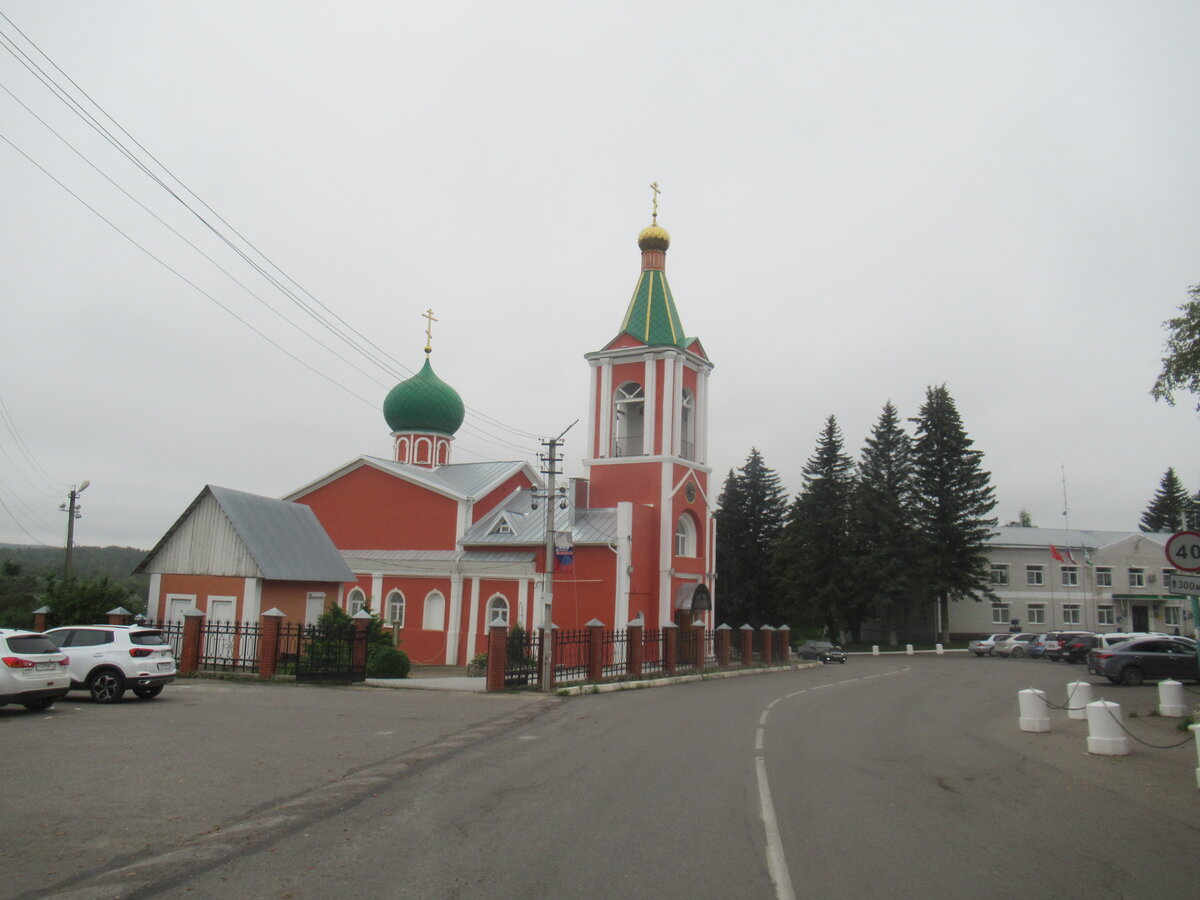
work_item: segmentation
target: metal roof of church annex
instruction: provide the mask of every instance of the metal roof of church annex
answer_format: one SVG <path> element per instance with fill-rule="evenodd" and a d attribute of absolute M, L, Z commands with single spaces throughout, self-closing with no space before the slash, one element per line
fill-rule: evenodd
<path fill-rule="evenodd" d="M 338 582 L 354 581 L 354 575 L 309 506 L 208 484 L 135 569 L 135 574 L 153 573 L 153 560 L 183 528 L 196 509 L 210 496 L 217 505 L 258 570 L 257 576 L 269 580 Z M 202 544 L 216 540 L 220 535 L 210 533 L 196 536 Z M 200 572 L 188 574 L 219 574 Z"/>
<path fill-rule="evenodd" d="M 288 494 L 285 499 L 294 499 L 305 495 L 333 481 L 357 467 L 367 465 L 410 482 L 420 485 L 457 500 L 470 500 L 479 498 L 514 475 L 525 471 L 533 483 L 540 483 L 537 473 L 528 462 L 519 460 L 473 463 L 453 463 L 430 469 L 382 458 L 363 455 L 320 478 Z"/>

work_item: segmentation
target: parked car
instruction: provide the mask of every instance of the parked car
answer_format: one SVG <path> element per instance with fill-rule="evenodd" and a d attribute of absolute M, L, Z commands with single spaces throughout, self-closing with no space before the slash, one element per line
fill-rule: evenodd
<path fill-rule="evenodd" d="M 120 700 L 129 686 L 139 699 L 150 699 L 159 695 L 166 684 L 176 679 L 176 665 L 172 648 L 159 630 L 140 626 L 95 625 L 91 626 L 70 626 L 48 630 L 46 634 L 56 645 L 69 651 L 70 688 L 87 689 L 97 703 L 113 703 Z"/>
<path fill-rule="evenodd" d="M 1045 645 L 1048 635 L 1044 634 L 1039 634 L 1029 641 L 1027 649 L 1028 656 L 1035 659 L 1043 657 L 1044 653 Z"/>
<path fill-rule="evenodd" d="M 1028 655 L 1030 642 L 1039 636 L 1035 633 L 1018 633 L 1006 635 L 1004 639 L 996 642 L 993 651 L 996 655 L 1015 658 L 1023 657 Z"/>
<path fill-rule="evenodd" d="M 1007 633 L 993 634 L 981 639 L 970 641 L 968 645 L 968 649 L 977 656 L 992 655 L 996 641 L 1007 639 L 1010 635 Z"/>
<path fill-rule="evenodd" d="M 1138 686 L 1148 679 L 1176 678 L 1200 681 L 1200 669 L 1197 659 L 1195 642 L 1185 637 L 1153 636 L 1127 640 L 1110 646 L 1093 648 L 1088 655 L 1088 669 L 1091 674 L 1104 676 L 1111 682 Z"/>
<path fill-rule="evenodd" d="M 1064 658 L 1070 663 L 1074 664 L 1086 660 L 1091 649 L 1102 649 L 1135 638 L 1154 636 L 1166 636 L 1157 633 L 1139 632 L 1134 633 L 1112 632 L 1110 633 L 1092 633 L 1081 635 L 1068 641 L 1063 650 Z"/>
<path fill-rule="evenodd" d="M 30 710 L 45 710 L 69 691 L 68 656 L 46 635 L 28 630 L 0 628 L 0 706 L 12 703 L 20 703 Z"/>
<path fill-rule="evenodd" d="M 797 648 L 796 654 L 800 659 L 813 660 L 819 659 L 822 663 L 837 662 L 845 664 L 847 657 L 845 651 L 840 647 L 828 641 L 810 641 L 802 642 Z"/>
<path fill-rule="evenodd" d="M 1044 658 L 1057 661 L 1063 658 L 1063 651 L 1067 642 L 1075 637 L 1089 635 L 1089 632 L 1077 631 L 1055 631 L 1046 634 L 1042 654 Z"/>

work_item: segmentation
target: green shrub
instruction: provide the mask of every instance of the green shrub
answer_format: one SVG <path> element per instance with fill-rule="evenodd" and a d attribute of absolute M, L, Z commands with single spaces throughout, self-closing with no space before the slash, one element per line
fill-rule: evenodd
<path fill-rule="evenodd" d="M 411 668 L 410 660 L 404 652 L 393 646 L 386 644 L 373 644 L 369 647 L 367 662 L 367 676 L 377 678 L 407 678 Z"/>

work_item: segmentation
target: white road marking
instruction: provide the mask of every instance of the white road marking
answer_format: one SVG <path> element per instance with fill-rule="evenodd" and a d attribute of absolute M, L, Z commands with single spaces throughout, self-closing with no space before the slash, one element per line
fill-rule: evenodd
<path fill-rule="evenodd" d="M 760 751 L 764 749 L 764 729 L 760 726 L 756 731 L 755 749 Z"/>
<path fill-rule="evenodd" d="M 529 741 L 535 740 L 539 740 L 541 736 L 533 735 L 523 735 L 518 737 L 518 740 Z"/>
<path fill-rule="evenodd" d="M 763 757 L 759 756 L 755 760 L 760 798 L 760 805 L 767 838 L 767 848 L 766 853 L 769 872 L 776 888 L 776 900 L 794 900 L 795 896 L 791 882 L 770 794 Z"/>
<path fill-rule="evenodd" d="M 760 717 L 760 727 L 765 725 L 767 721 L 769 714 L 769 707 L 765 710 L 764 710 Z"/>
<path fill-rule="evenodd" d="M 782 698 L 776 698 L 766 705 L 766 709 L 769 710 L 775 705 L 780 702 Z M 790 696 L 792 695 L 787 695 Z"/>

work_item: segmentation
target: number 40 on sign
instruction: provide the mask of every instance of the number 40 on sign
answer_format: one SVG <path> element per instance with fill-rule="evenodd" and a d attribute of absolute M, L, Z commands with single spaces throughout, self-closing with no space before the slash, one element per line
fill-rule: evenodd
<path fill-rule="evenodd" d="M 1200 571 L 1200 533 L 1188 531 L 1182 531 L 1174 534 L 1168 541 L 1165 548 L 1167 558 L 1173 567 L 1181 571 L 1194 572 Z"/>

